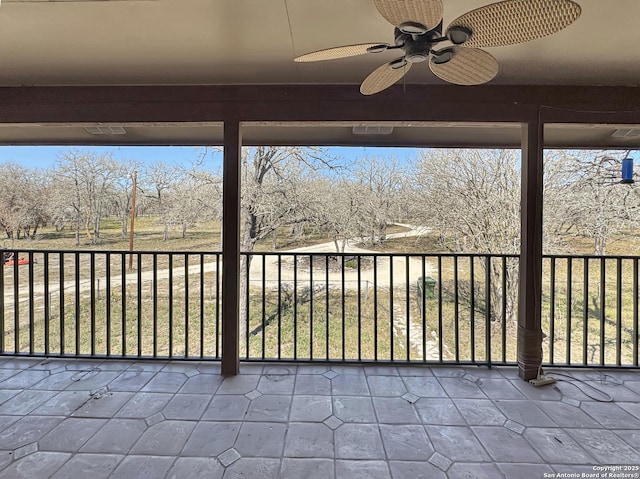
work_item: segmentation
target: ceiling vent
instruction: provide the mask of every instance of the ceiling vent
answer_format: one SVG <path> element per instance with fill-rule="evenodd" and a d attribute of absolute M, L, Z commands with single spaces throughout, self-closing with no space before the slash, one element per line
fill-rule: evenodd
<path fill-rule="evenodd" d="M 371 125 L 358 125 L 353 127 L 352 131 L 354 135 L 387 135 L 391 134 L 393 130 L 393 126 Z"/>
<path fill-rule="evenodd" d="M 84 129 L 89 133 L 93 135 L 126 135 L 126 129 L 120 126 L 89 126 Z"/>
<path fill-rule="evenodd" d="M 640 129 L 638 128 L 632 128 L 630 129 L 617 129 L 613 132 L 612 137 L 617 138 L 636 138 L 640 137 Z"/>

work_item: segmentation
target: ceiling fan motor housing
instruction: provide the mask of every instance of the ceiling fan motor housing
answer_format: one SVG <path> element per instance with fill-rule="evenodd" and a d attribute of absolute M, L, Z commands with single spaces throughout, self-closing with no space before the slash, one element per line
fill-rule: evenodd
<path fill-rule="evenodd" d="M 405 33 L 397 27 L 394 32 L 395 40 L 395 45 L 401 47 L 405 54 L 405 60 L 410 63 L 419 63 L 428 60 L 432 48 L 436 39 L 441 37 L 441 24 L 435 28 L 423 34 L 413 34 Z"/>

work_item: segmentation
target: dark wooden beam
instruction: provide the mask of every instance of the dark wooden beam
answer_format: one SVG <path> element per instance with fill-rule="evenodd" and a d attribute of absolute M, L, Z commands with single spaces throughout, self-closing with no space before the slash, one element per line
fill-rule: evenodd
<path fill-rule="evenodd" d="M 542 260 L 543 176 L 543 125 L 537 122 L 532 122 L 523 126 L 521 177 L 521 239 L 519 295 L 517 341 L 517 352 L 519 376 L 526 381 L 536 378 L 542 359 L 542 340 L 541 317 L 542 293 Z"/>
<path fill-rule="evenodd" d="M 224 376 L 236 375 L 239 371 L 239 302 L 240 280 L 240 252 L 241 162 L 242 135 L 240 122 L 231 120 L 224 123 L 223 209 L 222 270 L 222 362 L 221 371 Z"/>
<path fill-rule="evenodd" d="M 539 114 L 542 122 L 615 123 L 640 123 L 640 87 L 527 86 L 491 86 L 464 87 L 449 85 L 408 85 L 404 91 L 402 87 L 394 87 L 377 95 L 366 97 L 359 94 L 357 85 L 270 85 L 254 86 L 238 85 L 233 86 L 96 86 L 74 87 L 26 87 L 0 88 L 0 123 L 153 122 L 187 122 L 224 121 L 230 118 L 238 118 L 242 121 L 463 121 L 477 122 L 488 121 L 529 122 Z"/>

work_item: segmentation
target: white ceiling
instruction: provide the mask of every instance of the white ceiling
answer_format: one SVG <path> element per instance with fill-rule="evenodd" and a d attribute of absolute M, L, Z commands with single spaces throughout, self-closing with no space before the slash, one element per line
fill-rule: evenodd
<path fill-rule="evenodd" d="M 393 52 L 318 63 L 299 64 L 292 61 L 295 56 L 315 50 L 352 43 L 393 42 L 393 27 L 377 13 L 372 0 L 2 0 L 0 8 L 0 86 L 29 85 L 53 85 L 236 84 L 357 84 L 379 64 L 394 58 Z M 640 81 L 640 30 L 637 26 L 640 4 L 637 0 L 579 0 L 583 13 L 577 22 L 555 35 L 522 45 L 487 49 L 499 60 L 501 69 L 493 84 L 638 85 Z M 444 25 L 464 12 L 492 2 L 479 0 L 444 0 Z M 422 64 L 412 69 L 407 76 L 407 83 L 432 84 L 442 83 Z"/>

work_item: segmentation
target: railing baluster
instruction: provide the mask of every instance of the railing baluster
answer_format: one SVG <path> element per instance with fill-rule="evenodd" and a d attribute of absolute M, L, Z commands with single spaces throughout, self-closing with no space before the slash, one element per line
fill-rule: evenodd
<path fill-rule="evenodd" d="M 549 363 L 554 365 L 554 354 L 555 332 L 555 305 L 556 297 L 555 295 L 556 291 L 555 287 L 556 267 L 556 258 L 552 257 L 550 260 L 550 301 L 549 322 L 550 320 L 549 329 Z"/>
<path fill-rule="evenodd" d="M 622 259 L 619 257 L 616 261 L 617 272 L 616 279 L 616 364 L 620 367 L 622 359 L 622 355 Z"/>
<path fill-rule="evenodd" d="M 330 321 L 330 276 L 329 272 L 330 268 L 329 255 L 325 256 L 325 358 L 328 362 L 330 358 L 330 329 L 329 325 Z"/>
<path fill-rule="evenodd" d="M 297 304 L 298 300 L 297 291 L 298 261 L 298 255 L 294 253 L 293 258 L 294 265 L 293 268 L 293 329 L 294 338 L 293 343 L 293 360 L 297 359 L 298 355 L 298 343 L 297 320 L 297 310 L 298 312 Z"/>
<path fill-rule="evenodd" d="M 219 358 L 221 357 L 220 347 L 221 331 L 221 327 L 220 323 L 221 319 L 221 310 L 220 306 L 221 302 L 220 291 L 221 257 L 220 253 L 215 254 L 216 262 L 216 273 L 215 277 L 216 285 L 215 310 L 216 320 L 216 357 Z"/>
<path fill-rule="evenodd" d="M 127 287 L 126 264 L 125 254 L 121 253 L 121 299 L 121 326 L 122 356 L 126 358 L 127 352 L 127 345 L 126 341 L 127 331 L 127 310 L 126 312 L 127 304 L 126 298 L 127 294 Z"/>
<path fill-rule="evenodd" d="M 443 360 L 443 351 L 444 347 L 443 342 L 443 324 L 442 291 L 443 287 L 442 276 L 442 256 L 438 255 L 438 319 L 438 353 L 439 361 L 442 362 Z"/>
<path fill-rule="evenodd" d="M 460 361 L 460 347 L 459 324 L 460 319 L 459 310 L 459 268 L 458 257 L 457 255 L 453 257 L 454 261 L 454 330 L 455 354 L 455 361 L 458 362 Z"/>
<path fill-rule="evenodd" d="M 75 258 L 75 299 L 75 352 L 76 356 L 80 355 L 81 351 L 81 315 L 80 286 L 81 282 L 80 267 L 80 255 L 77 251 L 74 256 Z"/>
<path fill-rule="evenodd" d="M 141 253 L 136 253 L 136 271 L 137 293 L 137 309 L 136 307 L 137 315 L 136 319 L 137 331 L 137 357 L 142 357 L 142 319 L 143 315 L 142 306 L 142 298 L 143 294 L 142 289 L 142 258 Z"/>
<path fill-rule="evenodd" d="M 251 312 L 250 303 L 250 263 L 253 259 L 253 255 L 246 254 L 246 264 L 245 271 L 240 273 L 245 275 L 246 286 L 245 299 L 246 308 L 245 331 L 245 340 L 246 344 L 245 351 L 245 357 L 247 360 L 250 356 L 250 310 Z"/>
<path fill-rule="evenodd" d="M 95 283 L 96 279 L 95 262 L 95 253 L 90 253 L 89 257 L 90 259 L 90 316 L 91 314 L 90 323 L 90 336 L 91 346 L 90 344 L 91 355 L 94 356 L 96 352 L 96 298 Z"/>
<path fill-rule="evenodd" d="M 507 362 L 507 257 L 503 255 L 502 260 L 502 279 L 501 277 L 502 294 L 501 298 L 502 302 L 502 313 L 501 336 L 502 360 L 503 364 Z"/>
<path fill-rule="evenodd" d="M 341 254 L 341 292 L 342 296 L 341 313 L 341 341 L 342 353 L 341 360 L 345 361 L 346 357 L 346 295 L 345 290 L 346 286 L 345 275 L 345 256 Z"/>
<path fill-rule="evenodd" d="M 261 257 L 262 265 L 262 276 L 261 274 L 262 283 L 261 300 L 262 298 L 261 317 L 261 356 L 264 361 L 266 350 L 266 315 L 266 255 L 263 254 Z"/>
<path fill-rule="evenodd" d="M 639 283 L 638 285 L 639 267 L 638 258 L 634 258 L 633 261 L 633 316 L 632 320 L 633 322 L 633 336 L 632 340 L 633 346 L 632 345 L 633 355 L 633 365 L 637 368 L 639 364 L 638 351 L 638 343 L 639 338 L 638 334 L 639 312 Z"/>
<path fill-rule="evenodd" d="M 204 282 L 205 274 L 205 255 L 202 253 L 199 254 L 200 263 L 199 284 L 199 327 L 200 335 L 199 339 L 200 351 L 199 355 L 202 360 L 205 354 L 205 312 L 204 308 L 205 300 L 205 280 Z"/>
<path fill-rule="evenodd" d="M 378 257 L 374 255 L 373 260 L 373 358 L 376 362 L 378 359 Z M 342 340 L 344 344 L 344 298 L 342 304 Z M 342 258 L 342 290 L 344 293 L 344 258 Z M 343 350 L 342 359 L 344 359 L 344 348 Z"/>
<path fill-rule="evenodd" d="M 566 326 L 566 363 L 571 365 L 571 343 L 572 309 L 572 270 L 573 264 L 572 259 L 570 256 L 567 260 L 567 303 Z"/>
<path fill-rule="evenodd" d="M 28 258 L 28 287 L 29 309 L 29 353 L 33 355 L 35 346 L 35 315 L 34 292 L 34 285 L 33 252 L 29 252 L 27 256 Z"/>
<path fill-rule="evenodd" d="M 60 300 L 59 309 L 60 337 L 60 354 L 63 355 L 65 354 L 65 294 L 64 267 L 65 255 L 62 251 L 59 255 L 59 302 Z"/>
<path fill-rule="evenodd" d="M 394 304 L 394 300 L 393 295 L 394 291 L 393 268 L 394 264 L 393 261 L 393 257 L 389 254 L 389 278 L 390 282 L 389 291 L 389 316 L 390 322 L 389 326 L 390 330 L 390 358 L 392 361 L 395 359 L 394 352 L 394 309 L 393 311 Z"/>
<path fill-rule="evenodd" d="M 173 253 L 169 253 L 168 256 L 168 329 L 169 337 L 168 354 L 169 358 L 172 358 L 174 354 L 173 343 L 173 335 L 174 331 L 173 318 Z"/>
<path fill-rule="evenodd" d="M 475 287 L 474 256 L 470 256 L 470 332 L 471 354 L 471 362 L 475 364 Z"/>
<path fill-rule="evenodd" d="M 410 327 L 411 323 L 410 290 L 410 257 L 406 255 L 405 260 L 405 271 L 406 293 L 406 304 L 405 308 L 406 312 L 406 330 L 405 334 L 406 338 L 406 360 L 410 362 L 411 340 L 411 332 Z"/>
<path fill-rule="evenodd" d="M 588 350 L 587 350 L 589 331 L 589 259 L 585 257 L 583 268 L 583 316 L 583 363 L 588 364 Z M 571 336 L 568 340 L 571 341 Z"/>
<path fill-rule="evenodd" d="M 190 320 L 189 315 L 189 302 L 190 298 L 189 291 L 189 255 L 185 252 L 184 259 L 184 320 L 185 324 L 184 329 L 184 339 L 185 343 L 184 350 L 184 357 L 189 359 L 189 340 L 190 336 L 189 331 L 189 324 Z"/>
<path fill-rule="evenodd" d="M 491 284 L 491 257 L 486 255 L 485 260 L 486 263 L 485 268 L 485 330 L 486 349 L 485 353 L 487 364 L 490 369 L 492 364 L 491 349 Z"/>
<path fill-rule="evenodd" d="M 18 261 L 19 255 L 19 251 L 14 251 L 13 254 L 14 261 L 13 270 L 14 306 L 14 353 L 18 353 L 21 352 L 20 343 L 20 299 L 19 294 L 20 290 Z"/>
<path fill-rule="evenodd" d="M 153 352 L 152 352 L 154 359 L 158 354 L 158 303 L 159 299 L 158 290 L 158 260 L 157 253 L 154 253 L 152 257 L 153 277 L 153 286 L 152 284 L 153 292 L 152 319 L 153 337 Z"/>
<path fill-rule="evenodd" d="M 112 353 L 111 338 L 111 253 L 106 251 L 105 256 L 105 299 L 106 333 L 106 354 L 108 358 Z"/>
<path fill-rule="evenodd" d="M 605 338 L 606 304 L 606 262 L 605 258 L 601 258 L 600 263 L 600 365 L 605 365 Z"/>
<path fill-rule="evenodd" d="M 282 347 L 281 349 L 282 341 L 282 283 L 282 256 L 278 253 L 277 258 L 278 265 L 277 266 L 277 270 L 278 292 L 277 290 L 278 299 L 277 316 L 278 328 L 277 337 L 278 335 L 277 350 L 277 358 L 280 359 L 282 358 Z"/>
<path fill-rule="evenodd" d="M 44 349 L 45 355 L 50 355 L 50 306 L 49 273 L 49 252 L 45 251 L 43 254 L 43 287 L 44 299 L 43 297 L 44 305 Z M 1 297 L 4 298 L 4 291 L 0 286 Z M 4 328 L 0 326 L 0 334 L 4 335 Z M 0 347 L 0 351 L 4 350 L 3 345 Z M 0 276 L 2 276 L 2 272 L 0 268 Z M 0 311 L 0 315 L 3 315 L 3 311 Z"/>
<path fill-rule="evenodd" d="M 346 328 L 346 302 L 347 304 L 345 293 L 346 286 L 345 282 L 344 259 L 344 254 L 340 258 L 342 269 L 342 273 L 340 278 L 341 284 L 342 297 L 341 314 L 340 329 L 341 339 L 342 355 L 341 359 L 344 361 L 346 357 L 346 346 L 345 342 L 346 340 L 345 336 Z"/>
<path fill-rule="evenodd" d="M 362 296 L 361 285 L 361 257 L 362 256 L 358 255 L 356 265 L 357 263 L 357 313 L 358 335 L 358 361 L 361 361 L 362 357 L 362 307 L 361 300 Z"/>
<path fill-rule="evenodd" d="M 426 302 L 427 298 L 426 285 L 426 256 L 422 254 L 421 259 L 421 282 L 419 290 L 420 298 L 422 338 L 422 359 L 423 363 L 427 361 L 427 347 L 426 332 L 427 328 L 426 315 Z"/>

